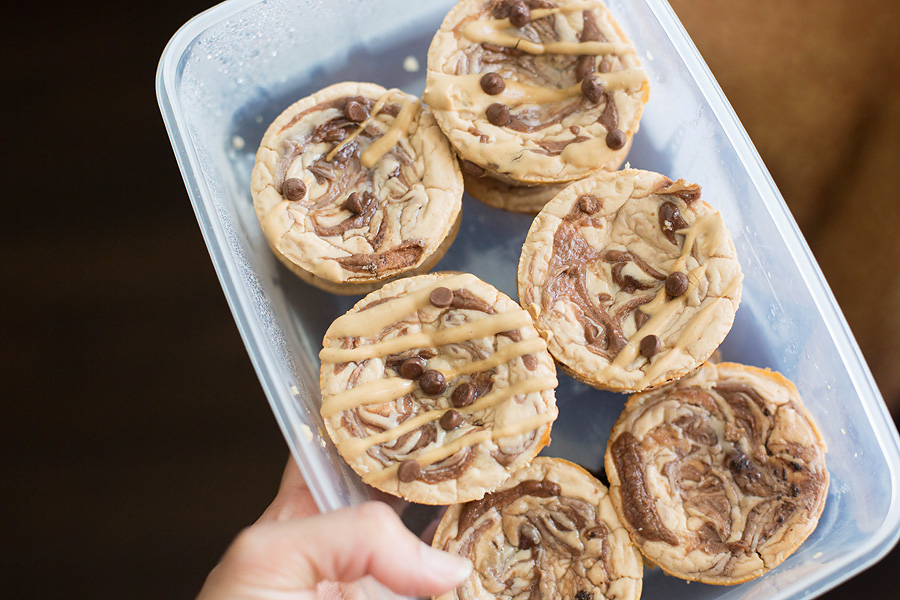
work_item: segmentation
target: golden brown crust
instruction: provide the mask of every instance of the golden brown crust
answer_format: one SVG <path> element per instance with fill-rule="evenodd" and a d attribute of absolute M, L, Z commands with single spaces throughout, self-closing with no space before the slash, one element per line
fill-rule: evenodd
<path fill-rule="evenodd" d="M 487 175 L 483 177 L 475 177 L 463 172 L 463 178 L 466 192 L 473 197 L 487 205 L 500 209 L 529 214 L 536 214 L 569 183 L 526 186 L 518 186 L 499 181 Z"/>

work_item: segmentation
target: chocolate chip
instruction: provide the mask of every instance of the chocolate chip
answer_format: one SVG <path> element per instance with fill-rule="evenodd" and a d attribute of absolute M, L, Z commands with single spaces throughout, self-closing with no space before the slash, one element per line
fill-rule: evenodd
<path fill-rule="evenodd" d="M 497 126 L 503 126 L 509 123 L 510 119 L 510 113 L 509 109 L 506 105 L 499 103 L 493 103 L 486 109 L 486 115 L 489 122 Z"/>
<path fill-rule="evenodd" d="M 605 91 L 603 84 L 596 78 L 592 76 L 586 76 L 582 81 L 581 87 L 583 96 L 589 101 L 596 104 L 603 98 Z"/>
<path fill-rule="evenodd" d="M 592 600 L 592 594 L 584 590 L 580 590 L 575 596 L 575 600 Z"/>
<path fill-rule="evenodd" d="M 364 208 L 360 199 L 360 195 L 356 192 L 352 192 L 344 202 L 341 207 L 341 208 L 350 212 L 354 214 L 360 214 L 363 212 Z"/>
<path fill-rule="evenodd" d="M 445 412 L 440 418 L 439 423 L 444 430 L 452 430 L 460 426 L 463 421 L 462 415 L 458 412 L 452 409 Z"/>
<path fill-rule="evenodd" d="M 681 272 L 673 272 L 667 276 L 665 283 L 665 288 L 668 295 L 672 297 L 678 297 L 684 294 L 688 290 L 689 284 L 688 276 Z"/>
<path fill-rule="evenodd" d="M 601 205 L 600 201 L 596 197 L 586 194 L 578 197 L 578 209 L 587 214 L 594 214 L 600 209 Z"/>
<path fill-rule="evenodd" d="M 421 467 L 415 460 L 406 460 L 399 463 L 398 474 L 398 479 L 402 482 L 409 483 L 417 479 L 421 472 Z"/>
<path fill-rule="evenodd" d="M 415 357 L 407 358 L 399 365 L 399 372 L 402 378 L 413 380 L 421 376 L 425 369 L 426 361 L 422 358 L 417 356 Z"/>
<path fill-rule="evenodd" d="M 484 176 L 485 172 L 483 168 L 476 164 L 472 162 L 467 160 L 463 160 L 461 164 L 462 170 L 467 174 L 474 177 L 480 177 Z"/>
<path fill-rule="evenodd" d="M 647 358 L 649 358 L 657 354 L 662 349 L 662 343 L 660 338 L 654 334 L 650 334 L 641 339 L 639 347 L 641 355 Z"/>
<path fill-rule="evenodd" d="M 288 200 L 293 201 L 297 201 L 303 199 L 307 192 L 307 188 L 304 182 L 298 178 L 292 178 L 285 181 L 282 188 L 284 197 Z"/>
<path fill-rule="evenodd" d="M 425 370 L 419 378 L 419 385 L 423 392 L 429 395 L 440 395 L 447 389 L 448 384 L 444 376 L 441 372 L 434 370 Z"/>
<path fill-rule="evenodd" d="M 530 22 L 530 9 L 520 0 L 515 2 L 510 6 L 509 13 L 509 19 L 511 24 L 515 27 L 519 28 L 523 27 Z"/>
<path fill-rule="evenodd" d="M 453 301 L 453 292 L 449 288 L 443 287 L 438 287 L 431 292 L 429 298 L 431 304 L 439 308 L 444 308 L 450 306 Z"/>
<path fill-rule="evenodd" d="M 536 527 L 528 523 L 524 523 L 520 527 L 518 532 L 519 536 L 518 548 L 527 550 L 540 544 L 540 534 Z"/>
<path fill-rule="evenodd" d="M 354 122 L 363 122 L 368 118 L 369 114 L 366 108 L 358 102 L 354 101 L 348 101 L 344 108 L 344 113 L 347 119 Z"/>
<path fill-rule="evenodd" d="M 502 92 L 505 88 L 505 83 L 503 79 L 499 74 L 491 72 L 483 75 L 480 81 L 480 84 L 483 91 L 489 95 L 496 95 Z"/>
<path fill-rule="evenodd" d="M 468 406 L 474 403 L 476 396 L 476 389 L 472 384 L 465 382 L 457 386 L 453 391 L 451 399 L 453 406 L 457 408 Z"/>
<path fill-rule="evenodd" d="M 614 151 L 622 149 L 627 141 L 625 133 L 621 130 L 617 128 L 612 128 L 607 132 L 606 139 L 606 143 L 609 148 Z"/>

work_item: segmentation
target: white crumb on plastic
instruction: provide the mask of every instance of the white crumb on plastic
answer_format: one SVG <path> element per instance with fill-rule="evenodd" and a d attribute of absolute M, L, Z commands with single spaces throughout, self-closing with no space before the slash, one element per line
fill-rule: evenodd
<path fill-rule="evenodd" d="M 245 141 L 243 137 L 239 136 L 234 136 L 232 139 L 232 145 L 235 150 L 242 150 L 245 146 Z"/>
<path fill-rule="evenodd" d="M 407 72 L 413 73 L 419 71 L 420 67 L 419 62 L 415 56 L 410 55 L 405 58 L 403 62 L 403 69 Z"/>
<path fill-rule="evenodd" d="M 313 441 L 314 437 L 312 430 L 305 424 L 300 424 L 297 428 L 298 431 L 307 442 Z"/>
<path fill-rule="evenodd" d="M 648 50 L 645 53 L 645 55 L 648 61 L 653 61 L 653 57 L 652 53 Z"/>
<path fill-rule="evenodd" d="M 255 122 L 257 123 L 261 123 L 263 122 L 263 118 L 262 115 L 257 115 L 254 119 Z"/>

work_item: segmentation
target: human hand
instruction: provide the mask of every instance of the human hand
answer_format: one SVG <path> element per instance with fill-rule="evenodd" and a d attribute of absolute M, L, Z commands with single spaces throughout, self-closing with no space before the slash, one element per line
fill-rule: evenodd
<path fill-rule="evenodd" d="M 321 515 L 296 465 L 290 458 L 276 498 L 255 524 L 240 533 L 208 577 L 197 600 L 246 600 L 291 599 L 300 600 L 354 598 L 362 597 L 360 585 L 337 582 L 352 582 L 369 575 L 396 593 L 410 596 L 435 595 L 453 588 L 467 577 L 473 567 L 469 561 L 434 549 L 423 543 L 404 526 L 395 512 L 383 502 L 371 502 Z"/>

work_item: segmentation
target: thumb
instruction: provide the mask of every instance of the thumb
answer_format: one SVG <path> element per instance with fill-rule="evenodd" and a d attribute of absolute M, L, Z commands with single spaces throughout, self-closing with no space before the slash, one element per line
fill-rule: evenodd
<path fill-rule="evenodd" d="M 209 577 L 200 598 L 252 598 L 269 591 L 289 592 L 312 591 L 321 580 L 348 582 L 370 575 L 397 594 L 430 597 L 457 587 L 473 569 L 470 561 L 432 548 L 422 542 L 403 525 L 396 513 L 383 503 L 369 502 L 361 505 L 307 518 L 257 524 L 241 533 Z"/>

